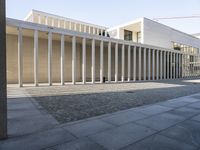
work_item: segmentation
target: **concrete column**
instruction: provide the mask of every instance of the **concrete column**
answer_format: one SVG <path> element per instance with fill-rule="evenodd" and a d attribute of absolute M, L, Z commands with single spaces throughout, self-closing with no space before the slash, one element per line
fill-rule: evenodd
<path fill-rule="evenodd" d="M 133 57 L 133 80 L 136 81 L 136 46 L 134 46 Z"/>
<path fill-rule="evenodd" d="M 58 28 L 62 27 L 61 26 L 61 22 L 62 21 L 58 20 Z"/>
<path fill-rule="evenodd" d="M 93 26 L 93 33 L 95 36 L 95 28 Z"/>
<path fill-rule="evenodd" d="M 38 86 L 38 32 L 36 29 L 34 32 L 34 85 L 37 86 Z"/>
<path fill-rule="evenodd" d="M 143 58 L 144 59 L 143 62 L 144 63 L 143 66 L 143 77 L 144 75 L 143 79 L 145 82 L 146 78 L 146 48 L 144 48 L 143 55 L 144 55 Z"/>
<path fill-rule="evenodd" d="M 61 35 L 61 85 L 64 85 L 65 83 L 65 78 L 64 80 L 65 74 L 65 69 L 64 71 L 65 65 L 64 66 L 65 62 L 65 36 L 63 35 Z"/>
<path fill-rule="evenodd" d="M 79 32 L 83 32 L 81 30 L 81 24 L 79 24 Z"/>
<path fill-rule="evenodd" d="M 41 24 L 41 15 L 38 15 L 38 24 Z"/>
<path fill-rule="evenodd" d="M 84 33 L 86 33 L 86 25 L 84 25 Z"/>
<path fill-rule="evenodd" d="M 138 60 L 139 58 L 138 62 L 139 60 L 138 68 L 139 66 L 138 71 L 138 76 L 140 77 L 138 79 L 140 82 L 141 78 L 141 60 L 142 62 L 141 57 L 141 47 L 139 47 L 139 56 Z"/>
<path fill-rule="evenodd" d="M 164 79 L 163 78 L 163 58 L 162 60 L 163 55 L 163 51 L 160 51 L 160 80 Z"/>
<path fill-rule="evenodd" d="M 121 77 L 121 81 L 124 82 L 124 72 L 125 58 L 125 45 L 123 43 L 122 48 L 122 70 Z"/>
<path fill-rule="evenodd" d="M 76 84 L 76 38 L 74 35 L 72 38 L 72 84 Z"/>
<path fill-rule="evenodd" d="M 3 139 L 7 138 L 7 90 L 6 73 L 6 17 L 5 10 L 6 6 L 5 5 L 5 0 L 1 0 L 0 3 L 0 40 L 0 77 L 1 77 L 0 84 L 0 120 L 0 140 Z"/>
<path fill-rule="evenodd" d="M 52 84 L 52 34 L 50 31 L 48 34 L 48 83 L 50 87 Z"/>
<path fill-rule="evenodd" d="M 173 73 L 173 59 L 172 61 L 173 55 L 172 57 L 173 53 L 171 52 L 170 51 L 171 56 L 170 54 L 170 61 L 171 65 L 170 70 L 170 79 L 172 79 Z"/>
<path fill-rule="evenodd" d="M 96 40 L 92 39 L 92 83 L 95 83 L 95 41 Z"/>
<path fill-rule="evenodd" d="M 159 50 L 157 50 L 156 53 L 156 80 L 159 80 Z"/>
<path fill-rule="evenodd" d="M 166 51 L 164 51 L 164 58 L 163 63 L 164 61 L 163 68 L 164 76 L 163 76 L 165 81 L 166 77 Z"/>
<path fill-rule="evenodd" d="M 116 43 L 115 46 L 115 82 L 118 82 L 118 43 Z"/>
<path fill-rule="evenodd" d="M 50 19 L 52 20 L 52 23 L 51 21 L 53 28 L 55 24 L 54 23 L 54 18 Z"/>
<path fill-rule="evenodd" d="M 176 78 L 178 78 L 178 74 L 179 70 L 178 65 L 179 64 L 178 61 L 178 53 L 176 53 Z"/>
<path fill-rule="evenodd" d="M 72 30 L 72 22 L 70 20 L 69 25 L 69 30 Z"/>
<path fill-rule="evenodd" d="M 74 23 L 74 31 L 77 31 L 77 23 Z"/>
<path fill-rule="evenodd" d="M 167 55 L 167 79 L 170 79 L 170 72 L 169 74 L 170 66 L 170 52 L 168 50 Z"/>
<path fill-rule="evenodd" d="M 178 74 L 178 78 L 182 77 L 181 76 L 181 54 L 178 54 L 178 61 L 179 61 L 178 65 L 179 69 Z"/>
<path fill-rule="evenodd" d="M 155 50 L 153 48 L 152 53 L 152 80 L 155 80 Z"/>
<path fill-rule="evenodd" d="M 108 42 L 108 83 L 112 82 L 111 81 L 111 42 Z"/>
<path fill-rule="evenodd" d="M 86 82 L 86 38 L 83 38 L 82 41 L 82 81 L 84 85 Z"/>
<path fill-rule="evenodd" d="M 88 26 L 89 28 L 88 33 L 91 34 L 91 28 L 92 27 Z"/>
<path fill-rule="evenodd" d="M 129 48 L 131 48 L 129 44 L 128 49 L 128 82 L 130 82 L 130 68 L 131 70 L 130 66 L 131 68 L 131 62 L 130 64 L 131 59 L 131 55 L 130 51 L 131 49 Z"/>
<path fill-rule="evenodd" d="M 22 87 L 23 85 L 23 54 L 22 41 L 22 37 L 23 39 L 22 34 L 22 28 L 19 28 L 18 35 L 18 81 L 19 87 Z"/>
<path fill-rule="evenodd" d="M 175 80 L 176 76 L 176 61 L 175 57 L 176 59 L 176 54 L 174 52 L 173 59 L 174 64 L 173 73 L 173 77 Z"/>
<path fill-rule="evenodd" d="M 103 83 L 104 71 L 104 58 L 103 60 L 104 55 L 103 51 L 104 49 L 103 42 L 101 39 L 100 46 L 100 83 Z"/>
<path fill-rule="evenodd" d="M 151 80 L 151 74 L 150 76 L 151 72 L 151 49 L 149 47 L 148 54 L 148 80 Z"/>
<path fill-rule="evenodd" d="M 101 29 L 101 36 L 103 36 L 103 29 Z"/>
<path fill-rule="evenodd" d="M 64 21 L 64 29 L 66 29 L 67 28 L 65 19 Z"/>
<path fill-rule="evenodd" d="M 48 25 L 48 16 L 46 16 L 45 19 L 45 25 Z"/>

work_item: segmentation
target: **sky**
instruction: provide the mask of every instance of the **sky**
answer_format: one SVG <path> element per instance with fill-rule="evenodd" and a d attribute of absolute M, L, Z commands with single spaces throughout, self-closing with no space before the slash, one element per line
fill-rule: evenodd
<path fill-rule="evenodd" d="M 199 16 L 199 18 L 187 19 L 159 20 L 160 23 L 164 24 L 184 32 L 191 34 L 196 33 L 200 33 L 200 0 L 100 0 L 53 0 L 6 0 L 6 12 L 7 17 L 12 18 L 23 20 L 30 10 L 34 9 L 58 15 L 91 23 L 108 27 L 111 27 L 128 22 L 140 17 L 145 17 L 150 19 L 155 18 L 161 17 L 194 16 L 192 15 Z"/>

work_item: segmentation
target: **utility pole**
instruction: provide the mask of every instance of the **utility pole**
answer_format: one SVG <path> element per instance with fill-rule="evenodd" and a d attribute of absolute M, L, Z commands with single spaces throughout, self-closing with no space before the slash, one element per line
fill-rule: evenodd
<path fill-rule="evenodd" d="M 5 8 L 6 3 L 5 0 L 0 0 L 0 139 L 3 139 L 7 138 L 7 88 L 6 71 L 6 10 L 5 12 L 6 6 Z"/>

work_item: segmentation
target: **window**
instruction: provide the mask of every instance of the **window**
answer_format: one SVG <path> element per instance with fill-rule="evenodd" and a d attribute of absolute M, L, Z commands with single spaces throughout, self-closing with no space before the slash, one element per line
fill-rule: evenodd
<path fill-rule="evenodd" d="M 141 43 L 141 32 L 137 32 L 137 42 L 140 43 Z"/>
<path fill-rule="evenodd" d="M 124 30 L 124 40 L 131 41 L 132 41 L 132 31 Z"/>

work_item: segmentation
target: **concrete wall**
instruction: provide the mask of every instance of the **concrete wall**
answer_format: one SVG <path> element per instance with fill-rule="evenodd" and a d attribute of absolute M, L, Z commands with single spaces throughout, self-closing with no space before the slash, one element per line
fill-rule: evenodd
<path fill-rule="evenodd" d="M 169 48 L 173 48 L 172 46 L 172 42 L 176 42 L 182 44 L 189 45 L 198 48 L 200 48 L 200 40 L 196 38 L 182 32 L 176 30 L 169 27 L 156 22 L 148 19 L 144 18 L 144 43 L 147 44 L 162 47 Z"/>

